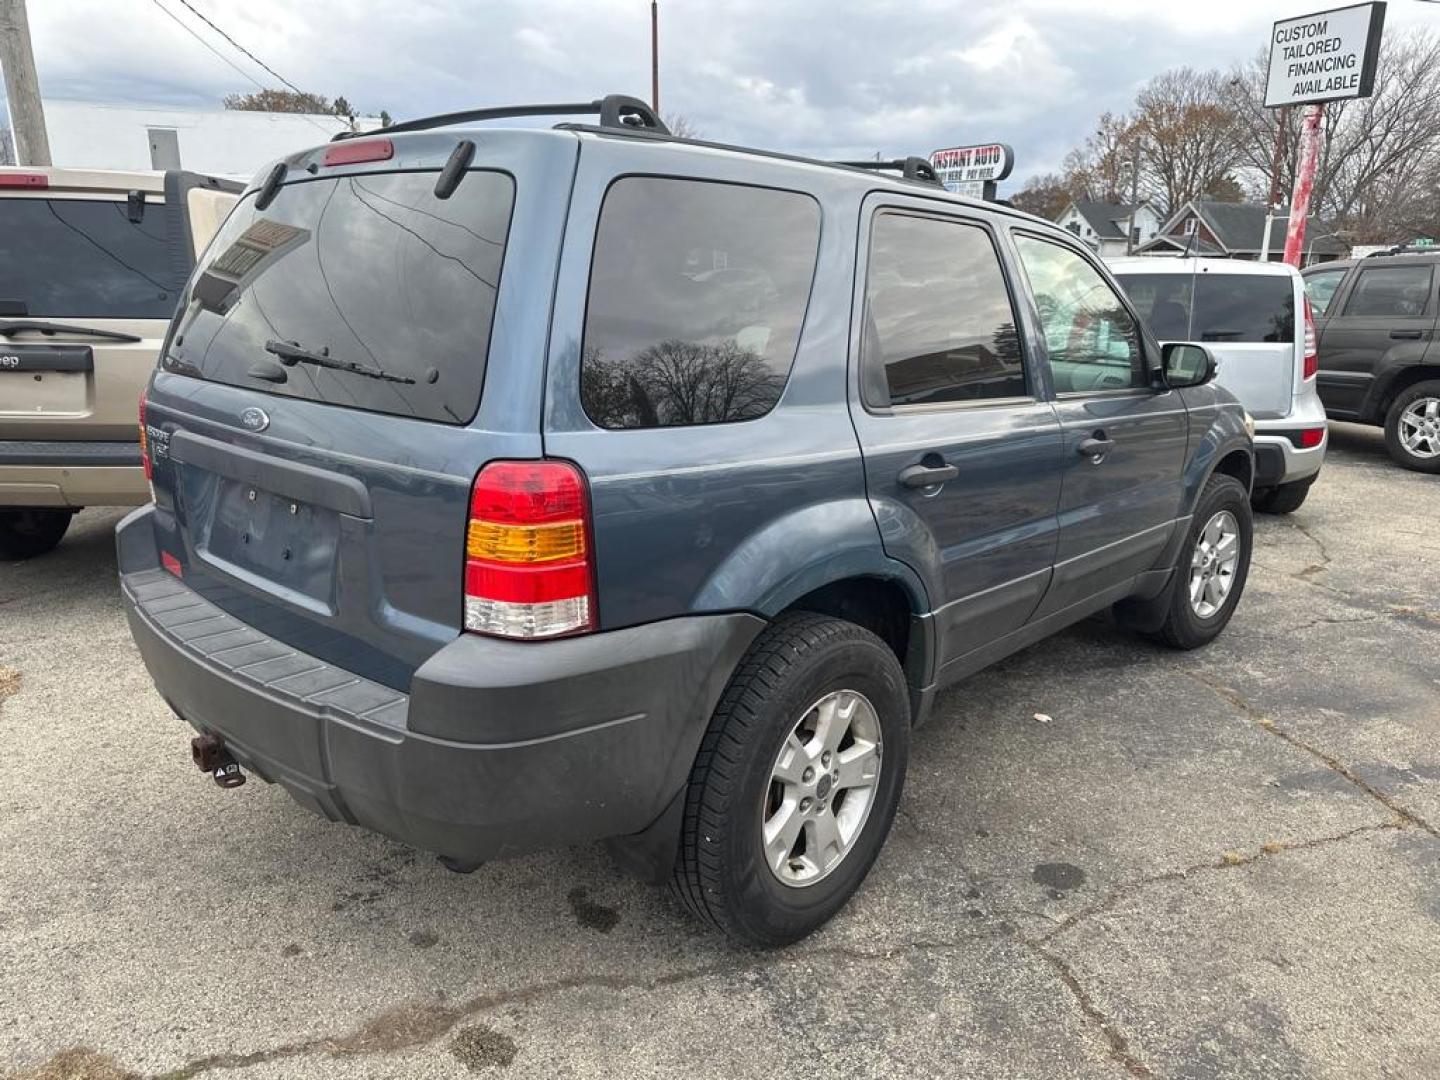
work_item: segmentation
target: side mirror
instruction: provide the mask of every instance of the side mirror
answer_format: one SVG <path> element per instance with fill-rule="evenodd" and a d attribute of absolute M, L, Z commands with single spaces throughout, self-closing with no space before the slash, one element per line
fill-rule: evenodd
<path fill-rule="evenodd" d="M 1199 386 L 1212 381 L 1216 374 L 1216 362 L 1208 349 L 1203 345 L 1185 342 L 1171 342 L 1162 346 L 1162 369 L 1165 386 L 1174 389 Z"/>

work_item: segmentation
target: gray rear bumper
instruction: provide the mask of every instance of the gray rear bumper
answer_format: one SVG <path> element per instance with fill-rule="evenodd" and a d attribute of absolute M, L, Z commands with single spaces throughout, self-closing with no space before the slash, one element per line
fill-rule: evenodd
<path fill-rule="evenodd" d="M 358 676 L 263 635 L 211 604 L 159 566 L 148 506 L 127 517 L 118 528 L 122 592 L 131 630 L 156 686 L 175 711 L 196 729 L 219 735 L 246 769 L 285 787 L 300 803 L 331 819 L 360 825 L 426 849 L 469 861 L 511 855 L 535 848 L 638 833 L 655 821 L 683 787 L 715 703 L 742 653 L 765 623 L 747 614 L 704 615 L 544 643 L 516 643 L 461 634 L 417 670 L 408 695 Z"/>

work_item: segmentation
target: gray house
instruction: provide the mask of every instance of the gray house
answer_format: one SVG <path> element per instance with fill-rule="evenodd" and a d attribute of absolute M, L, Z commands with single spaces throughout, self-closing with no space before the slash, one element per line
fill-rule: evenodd
<path fill-rule="evenodd" d="M 1257 202 L 1236 203 L 1196 198 L 1186 203 L 1163 224 L 1156 235 L 1136 249 L 1136 254 L 1205 256 L 1253 260 L 1260 260 L 1266 212 L 1265 204 Z M 1329 261 L 1344 255 L 1348 247 L 1334 234 L 1330 225 L 1317 218 L 1307 221 L 1304 264 Z M 1277 216 L 1273 221 L 1267 258 L 1276 262 L 1283 257 L 1288 216 Z"/>

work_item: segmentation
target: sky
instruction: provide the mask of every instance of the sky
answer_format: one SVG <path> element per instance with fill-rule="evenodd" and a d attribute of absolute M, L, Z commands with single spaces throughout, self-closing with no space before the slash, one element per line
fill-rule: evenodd
<path fill-rule="evenodd" d="M 661 112 L 682 115 L 706 138 L 824 157 L 923 154 L 940 147 L 1003 140 L 1016 149 L 1012 187 L 1030 174 L 1055 169 L 1066 152 L 1089 135 L 1100 112 L 1127 110 L 1137 89 L 1155 74 L 1175 66 L 1230 67 L 1265 47 L 1272 21 L 1329 6 L 1322 0 L 968 0 L 660 0 Z M 191 0 L 191 4 L 286 79 L 306 90 L 345 98 L 362 113 L 387 109 L 395 118 L 518 102 L 589 100 L 611 91 L 650 97 L 648 0 Z M 214 108 L 225 94 L 280 84 L 200 22 L 179 0 L 27 0 L 42 95 L 56 98 Z M 1391 0 L 1386 31 L 1421 25 L 1440 27 L 1440 4 Z M 161 8 L 171 10 L 246 74 L 237 72 L 177 25 Z"/>

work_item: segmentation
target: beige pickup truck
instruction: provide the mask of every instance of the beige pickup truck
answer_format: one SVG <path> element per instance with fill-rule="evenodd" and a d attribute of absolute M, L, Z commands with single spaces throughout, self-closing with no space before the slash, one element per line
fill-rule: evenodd
<path fill-rule="evenodd" d="M 4 166 L 0 171 L 0 560 L 28 558 L 49 551 L 60 542 L 74 513 L 84 506 L 142 504 L 151 497 L 140 459 L 137 399 L 156 362 L 169 321 L 194 263 L 235 202 L 242 184 L 187 172 L 127 172 Z"/>

